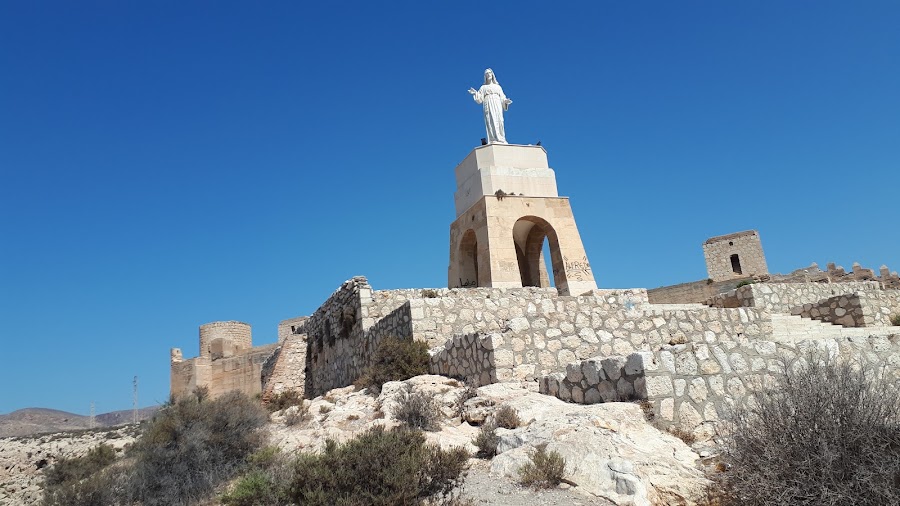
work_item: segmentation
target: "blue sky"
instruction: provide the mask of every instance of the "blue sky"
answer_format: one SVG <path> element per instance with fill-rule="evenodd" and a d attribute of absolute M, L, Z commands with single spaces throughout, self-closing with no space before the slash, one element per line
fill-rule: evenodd
<path fill-rule="evenodd" d="M 484 136 L 481 111 L 466 92 L 491 66 L 513 103 L 505 118 L 509 142 L 544 144 L 561 193 L 569 196 L 593 270 L 601 287 L 652 287 L 706 278 L 701 246 L 706 237 L 753 228 L 760 231 L 771 272 L 785 272 L 817 262 L 900 268 L 897 197 L 900 173 L 900 3 L 781 1 L 748 2 L 373 2 L 3 2 L 0 10 L 0 414 L 32 405 L 86 413 L 93 400 L 99 412 L 131 407 L 131 378 L 139 375 L 141 405 L 164 401 L 168 394 L 169 347 L 181 347 L 187 357 L 197 354 L 197 326 L 208 321 L 234 319 L 253 324 L 255 343 L 274 342 L 278 320 L 311 313 L 345 278 L 365 274 L 376 289 L 446 286 L 449 224 L 455 219 L 453 169 Z"/>

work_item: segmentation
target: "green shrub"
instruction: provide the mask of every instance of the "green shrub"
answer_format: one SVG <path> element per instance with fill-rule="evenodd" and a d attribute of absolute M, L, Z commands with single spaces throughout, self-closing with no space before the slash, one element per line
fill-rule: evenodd
<path fill-rule="evenodd" d="M 508 429 L 515 429 L 521 425 L 521 421 L 513 408 L 507 405 L 503 405 L 494 412 L 494 419 L 497 426 Z"/>
<path fill-rule="evenodd" d="M 296 390 L 286 390 L 270 398 L 265 404 L 267 409 L 271 412 L 280 411 L 289 407 L 296 406 L 304 406 L 304 401 L 302 393 Z"/>
<path fill-rule="evenodd" d="M 371 364 L 357 381 L 357 386 L 364 387 L 373 387 L 374 391 L 379 391 L 384 382 L 405 380 L 418 375 L 427 374 L 429 362 L 428 346 L 426 342 L 390 337 L 386 337 L 378 344 Z"/>
<path fill-rule="evenodd" d="M 552 488 L 560 484 L 564 478 L 566 464 L 564 459 L 557 451 L 546 451 L 546 444 L 536 446 L 534 451 L 530 455 L 531 462 L 526 462 L 519 471 L 521 484 L 535 488 Z"/>
<path fill-rule="evenodd" d="M 734 505 L 877 505 L 900 504 L 900 386 L 882 373 L 858 367 L 817 355 L 809 355 L 789 367 L 786 363 L 773 388 L 754 393 L 754 403 L 736 409 L 729 421 L 728 436 L 722 456 L 724 485 Z"/>
<path fill-rule="evenodd" d="M 232 392 L 211 401 L 202 396 L 187 396 L 166 406 L 157 413 L 133 448 L 134 462 L 129 483 L 129 501 L 140 502 L 144 506 L 186 504 L 209 495 L 216 486 L 232 477 L 246 465 L 247 457 L 259 448 L 265 438 L 261 430 L 268 418 L 266 411 L 257 403 L 241 393 Z"/>
<path fill-rule="evenodd" d="M 403 506 L 422 505 L 428 497 L 448 497 L 459 484 L 468 458 L 467 452 L 461 448 L 445 451 L 437 447 L 426 445 L 424 434 L 420 431 L 400 427 L 390 431 L 378 426 L 343 444 L 328 440 L 322 454 L 301 454 L 295 466 L 295 472 L 290 488 L 290 499 L 296 504 L 315 506 L 347 506 L 362 505 L 385 506 Z"/>
<path fill-rule="evenodd" d="M 481 426 L 478 434 L 472 442 L 478 448 L 477 455 L 479 458 L 489 459 L 493 457 L 497 454 L 497 449 L 500 439 L 496 432 L 497 425 L 493 422 L 489 422 Z"/>
<path fill-rule="evenodd" d="M 421 392 L 410 394 L 400 400 L 394 414 L 395 418 L 411 428 L 429 431 L 434 431 L 439 429 L 442 416 L 440 405 L 433 397 Z"/>
<path fill-rule="evenodd" d="M 738 283 L 735 288 L 739 288 L 743 286 L 750 285 L 755 283 L 755 281 L 751 280 L 743 280 Z"/>
<path fill-rule="evenodd" d="M 890 320 L 892 325 L 895 326 L 900 326 L 900 313 L 899 313 L 892 316 L 891 316 Z"/>
<path fill-rule="evenodd" d="M 250 469 L 234 483 L 230 490 L 220 498 L 223 504 L 230 506 L 261 506 L 289 504 L 288 489 L 293 471 L 293 462 L 283 456 L 277 447 L 266 447 L 251 455 L 248 459 Z"/>

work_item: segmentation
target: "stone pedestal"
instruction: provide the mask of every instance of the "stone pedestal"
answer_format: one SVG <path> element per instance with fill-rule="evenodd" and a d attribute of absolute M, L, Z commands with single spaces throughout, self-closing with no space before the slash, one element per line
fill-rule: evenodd
<path fill-rule="evenodd" d="M 542 147 L 493 144 L 477 148 L 456 168 L 457 190 L 455 195 L 457 218 L 451 226 L 448 287 L 495 287 L 550 286 L 542 250 L 544 240 L 548 242 L 555 285 L 561 295 L 578 295 L 597 288 L 591 269 L 578 232 L 568 198 L 558 196 L 554 171 L 548 167 L 546 151 Z"/>

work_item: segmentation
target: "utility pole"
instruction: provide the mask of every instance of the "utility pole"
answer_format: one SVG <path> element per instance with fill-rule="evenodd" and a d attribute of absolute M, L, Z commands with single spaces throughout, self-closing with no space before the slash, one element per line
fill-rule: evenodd
<path fill-rule="evenodd" d="M 134 375 L 133 384 L 133 423 L 137 425 L 138 419 L 138 377 Z"/>
<path fill-rule="evenodd" d="M 95 428 L 96 424 L 95 423 L 95 402 L 91 401 L 90 405 L 90 409 L 89 428 L 91 429 Z"/>

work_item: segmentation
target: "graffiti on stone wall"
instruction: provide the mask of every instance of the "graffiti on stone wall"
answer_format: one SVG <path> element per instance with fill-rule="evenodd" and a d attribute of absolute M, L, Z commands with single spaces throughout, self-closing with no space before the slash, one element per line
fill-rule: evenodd
<path fill-rule="evenodd" d="M 564 260 L 566 279 L 577 281 L 588 281 L 593 279 L 591 268 L 586 256 L 584 256 L 580 259 L 571 260 L 565 257 Z"/>
<path fill-rule="evenodd" d="M 472 280 L 463 280 L 461 277 L 459 280 L 459 286 L 463 288 L 473 288 L 477 287 L 477 282 Z"/>

